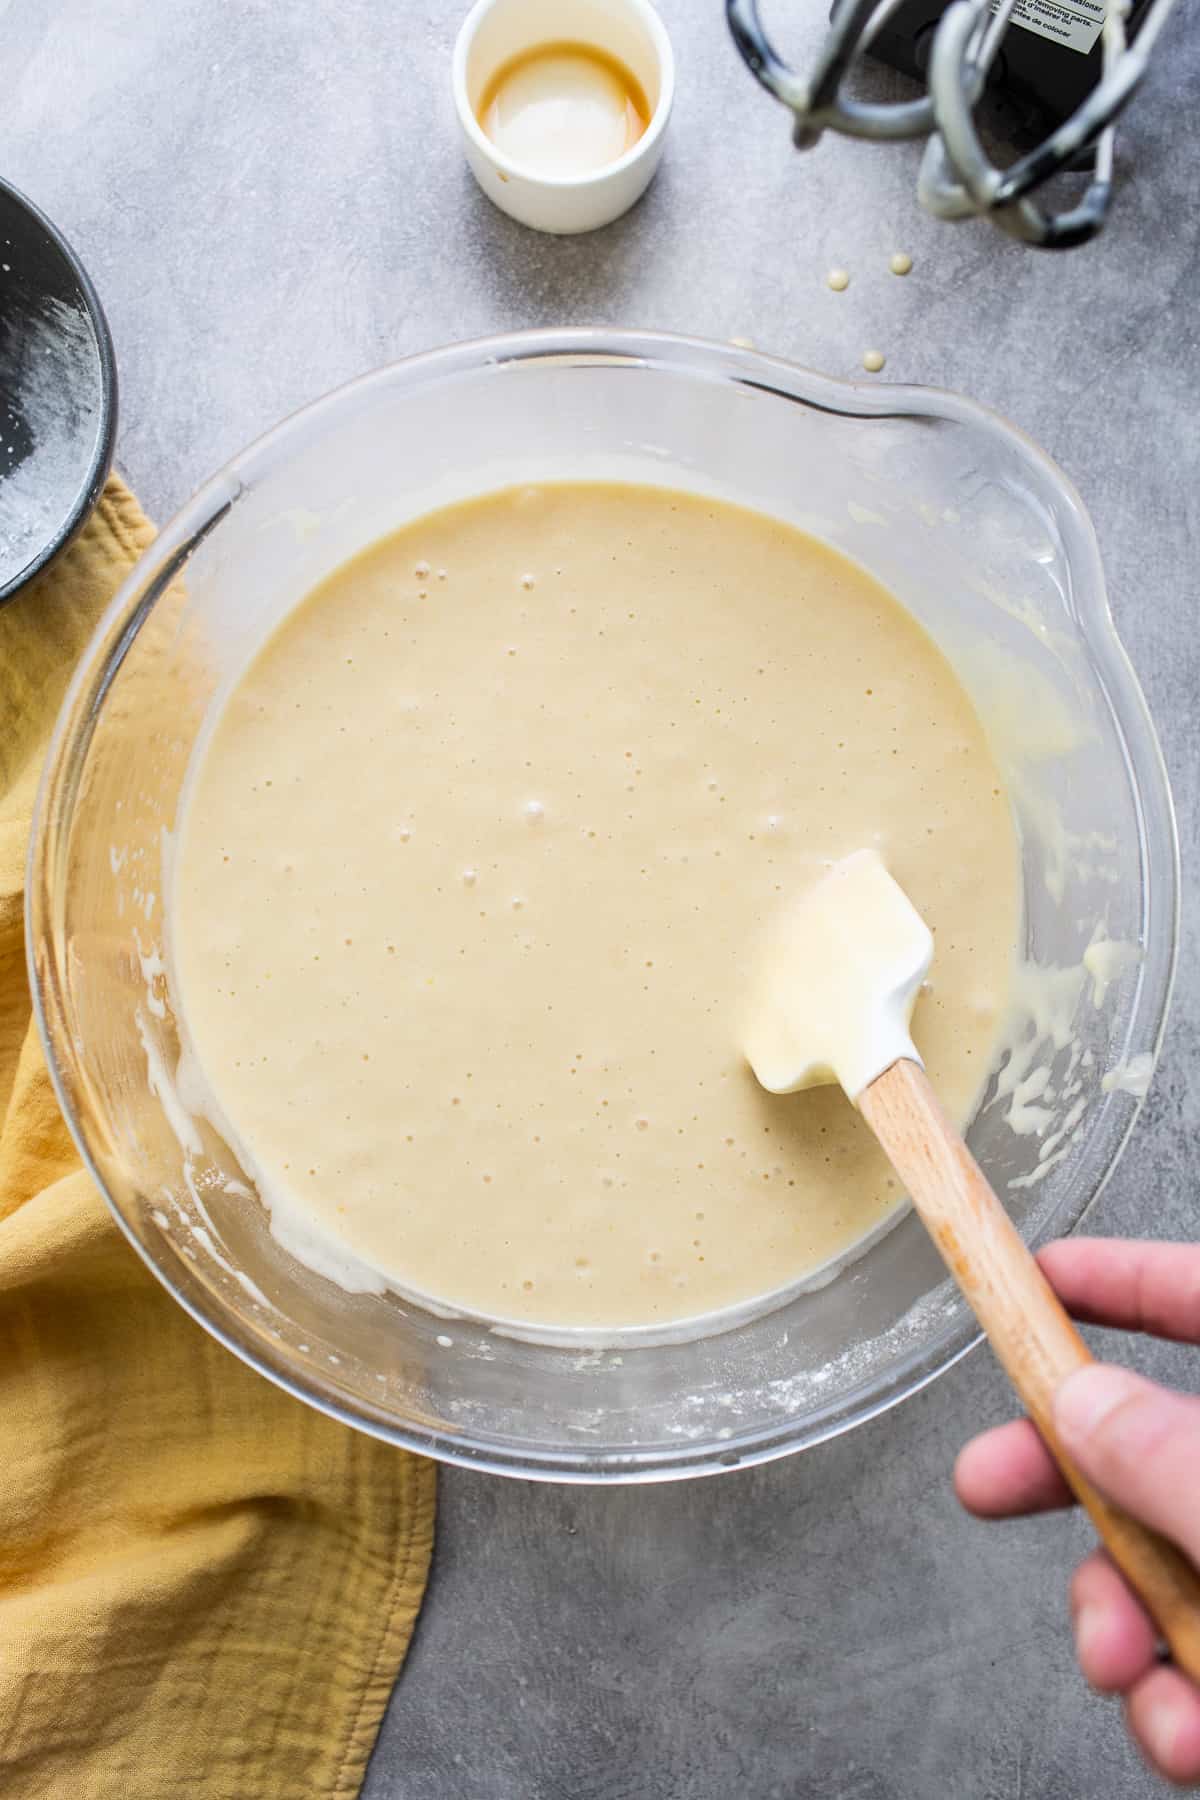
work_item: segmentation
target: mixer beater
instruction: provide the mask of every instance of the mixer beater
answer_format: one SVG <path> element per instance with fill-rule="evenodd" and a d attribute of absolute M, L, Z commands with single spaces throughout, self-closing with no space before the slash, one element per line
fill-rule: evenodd
<path fill-rule="evenodd" d="M 1175 0 L 1010 0 L 838 0 L 811 76 L 806 79 L 779 56 L 761 24 L 757 0 L 727 0 L 727 18 L 740 53 L 763 86 L 793 112 L 796 147 L 812 148 L 826 129 L 879 142 L 926 137 L 917 195 L 928 212 L 945 219 L 985 216 L 1018 239 L 1047 248 L 1067 248 L 1088 241 L 1101 229 L 1112 201 L 1115 121 L 1139 85 Z M 981 136 L 977 111 L 989 84 L 1028 99 L 1046 128 L 1039 141 L 1004 167 L 994 161 Z M 927 92 L 917 99 L 886 103 L 855 98 L 845 89 L 846 77 L 865 53 L 925 79 Z M 1074 204 L 1057 211 L 1041 202 L 1039 192 L 1055 175 L 1083 166 L 1088 174 L 1086 189 Z"/>

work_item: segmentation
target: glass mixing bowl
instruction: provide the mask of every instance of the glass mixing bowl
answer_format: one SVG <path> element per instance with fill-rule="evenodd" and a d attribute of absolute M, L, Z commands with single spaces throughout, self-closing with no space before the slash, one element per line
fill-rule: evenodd
<path fill-rule="evenodd" d="M 423 510 L 490 487 L 571 475 L 634 479 L 728 496 L 810 529 L 863 563 L 905 602 L 953 658 L 988 724 L 1010 784 L 1023 849 L 1025 956 L 1038 965 L 1017 1060 L 993 1075 L 968 1140 L 1030 1242 L 1074 1228 L 1099 1191 L 1128 1135 L 1165 1020 L 1175 953 L 1179 877 L 1169 789 L 1150 719 L 1109 615 L 1095 537 L 1079 498 L 1050 461 L 1008 425 L 957 395 L 913 388 L 840 384 L 751 351 L 666 336 L 564 330 L 444 348 L 371 374 L 285 422 L 218 474 L 162 533 L 111 604 L 74 679 L 49 753 L 30 855 L 28 945 L 44 1045 L 74 1138 L 128 1238 L 174 1297 L 236 1354 L 299 1397 L 359 1428 L 451 1462 L 535 1478 L 630 1481 L 707 1472 L 795 1451 L 846 1429 L 919 1389 L 970 1347 L 975 1326 L 911 1214 L 826 1287 L 791 1297 L 765 1315 L 696 1341 L 557 1346 L 518 1340 L 389 1296 L 349 1293 L 300 1266 L 276 1240 L 229 1147 L 190 1115 L 175 1082 L 178 1047 L 163 935 L 171 847 L 188 760 L 217 698 L 284 611 L 349 554 Z"/>

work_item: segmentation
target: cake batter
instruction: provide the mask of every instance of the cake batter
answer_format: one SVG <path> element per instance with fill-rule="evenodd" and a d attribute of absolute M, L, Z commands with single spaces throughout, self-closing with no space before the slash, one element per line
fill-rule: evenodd
<path fill-rule="evenodd" d="M 439 1306 L 547 1327 L 661 1325 L 742 1304 L 810 1277 L 882 1225 L 902 1200 L 878 1150 L 841 1094 L 828 1088 L 779 1099 L 762 1092 L 742 1058 L 739 1009 L 758 943 L 775 910 L 833 859 L 875 844 L 936 935 L 932 990 L 918 1002 L 913 1029 L 935 1086 L 961 1121 L 986 1078 L 1009 985 L 1018 919 L 1016 843 L 1008 803 L 977 717 L 948 663 L 908 613 L 863 570 L 791 527 L 730 505 L 650 487 L 568 483 L 494 493 L 421 519 L 337 571 L 284 621 L 231 694 L 194 771 L 176 861 L 171 941 L 177 997 L 195 1065 L 267 1204 Z"/>

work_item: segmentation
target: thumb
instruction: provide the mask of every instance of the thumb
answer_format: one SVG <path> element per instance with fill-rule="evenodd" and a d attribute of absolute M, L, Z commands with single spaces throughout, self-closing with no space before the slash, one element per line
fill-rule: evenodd
<path fill-rule="evenodd" d="M 1062 1445 L 1080 1469 L 1108 1498 L 1168 1537 L 1200 1564 L 1200 1400 L 1165 1389 L 1126 1370 L 1103 1364 L 1089 1364 L 1069 1377 L 1054 1397 L 1054 1420 Z"/>

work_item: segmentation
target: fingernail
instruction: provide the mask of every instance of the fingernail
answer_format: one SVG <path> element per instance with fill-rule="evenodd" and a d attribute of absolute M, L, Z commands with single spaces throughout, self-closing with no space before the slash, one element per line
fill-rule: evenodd
<path fill-rule="evenodd" d="M 1145 1710 L 1139 1721 L 1140 1731 L 1152 1760 L 1162 1768 L 1172 1765 L 1175 1746 L 1181 1722 L 1179 1711 L 1172 1699 L 1156 1698 Z"/>
<path fill-rule="evenodd" d="M 1078 1658 L 1085 1674 L 1090 1677 L 1091 1652 L 1095 1649 L 1106 1629 L 1106 1614 L 1093 1604 L 1083 1606 L 1074 1620 L 1074 1633 Z"/>
<path fill-rule="evenodd" d="M 1143 1385 L 1140 1378 L 1126 1370 L 1102 1364 L 1089 1364 L 1073 1373 L 1058 1390 L 1054 1399 L 1054 1421 L 1064 1440 L 1076 1443 L 1091 1437 L 1116 1408 L 1139 1392 Z"/>

